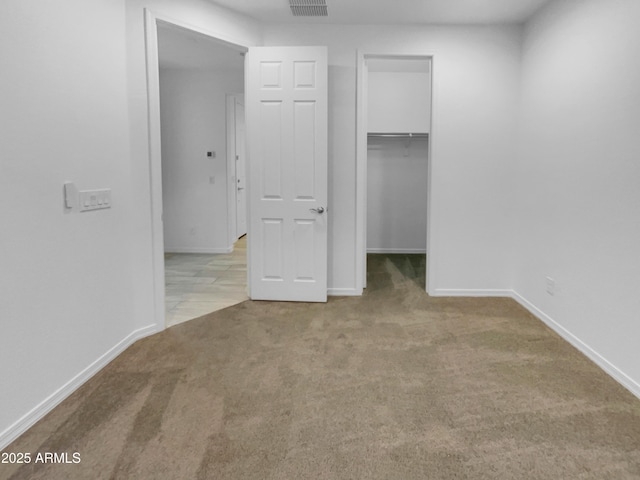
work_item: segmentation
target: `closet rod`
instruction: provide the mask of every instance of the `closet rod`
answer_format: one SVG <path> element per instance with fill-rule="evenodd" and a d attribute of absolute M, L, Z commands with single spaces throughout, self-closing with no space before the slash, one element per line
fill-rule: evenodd
<path fill-rule="evenodd" d="M 369 137 L 393 138 L 428 138 L 429 134 L 427 133 L 389 133 L 375 132 L 371 132 L 366 135 Z"/>

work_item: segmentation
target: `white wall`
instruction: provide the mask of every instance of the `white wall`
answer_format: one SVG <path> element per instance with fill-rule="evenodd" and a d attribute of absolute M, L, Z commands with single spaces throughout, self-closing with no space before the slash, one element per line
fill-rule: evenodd
<path fill-rule="evenodd" d="M 428 139 L 382 138 L 371 138 L 368 145 L 367 166 L 367 251 L 374 253 L 421 253 L 426 251 L 426 235 L 427 173 Z M 428 111 L 423 111 L 423 116 L 428 116 Z"/>
<path fill-rule="evenodd" d="M 89 2 L 81 0 L 6 0 L 0 3 L 0 57 L 3 63 L 0 78 L 0 132 L 0 212 L 4 225 L 0 239 L 2 257 L 0 279 L 2 330 L 0 337 L 0 373 L 3 384 L 0 400 L 0 449 L 31 425 L 133 340 L 155 331 L 151 242 L 147 100 L 144 43 L 144 9 L 145 5 L 176 19 L 252 44 L 260 43 L 261 33 L 257 23 L 215 6 L 205 0 L 96 0 Z M 64 213 L 63 182 L 72 180 L 81 189 L 112 188 L 112 209 L 83 213 Z"/>
<path fill-rule="evenodd" d="M 137 337 L 154 330 L 135 331 L 151 323 L 151 318 L 134 319 L 133 253 L 129 243 L 132 237 L 132 217 L 126 71 L 125 12 L 124 0 L 62 0 L 56 3 L 42 0 L 11 0 L 0 2 L 0 57 L 3 63 L 0 78 L 0 132 L 0 216 L 3 224 L 0 236 L 0 310 L 2 317 L 0 339 L 0 377 L 2 381 L 0 400 L 0 449 L 91 374 L 93 367 Z M 63 200 L 63 182 L 73 181 L 79 189 L 111 188 L 112 209 L 87 212 L 65 212 Z"/>
<path fill-rule="evenodd" d="M 211 72 L 195 70 L 162 69 L 160 73 L 160 89 L 162 132 L 162 162 L 164 221 L 164 251 L 173 252 L 221 253 L 232 251 L 229 242 L 227 193 L 226 120 L 226 94 L 244 92 L 243 72 Z M 206 156 L 206 151 L 216 151 L 216 158 L 210 158 Z"/>
<path fill-rule="evenodd" d="M 571 0 L 552 3 L 527 25 L 524 36 L 521 145 L 517 170 L 517 247 L 515 289 L 539 313 L 594 357 L 640 396 L 640 363 L 638 359 L 640 296 L 640 135 L 640 59 L 636 53 L 640 41 L 640 2 L 633 0 Z M 545 275 L 556 280 L 556 295 L 546 293 Z"/>
<path fill-rule="evenodd" d="M 430 73 L 414 72 L 392 72 L 368 71 L 368 132 L 397 132 L 428 133 L 430 128 L 430 110 L 431 96 Z"/>
<path fill-rule="evenodd" d="M 426 251 L 426 228 L 428 139 L 370 137 L 368 141 L 367 156 L 367 252 L 416 253 Z M 367 128 L 368 132 L 429 133 L 431 112 L 431 74 L 426 72 L 406 71 L 385 71 L 385 60 L 376 60 L 375 68 L 368 67 L 367 82 Z M 390 69 L 396 62 L 392 62 L 386 69 Z"/>
<path fill-rule="evenodd" d="M 437 283 L 431 287 L 437 294 L 490 293 L 510 288 L 511 282 L 510 196 L 511 166 L 516 151 L 515 132 L 519 87 L 520 51 L 520 29 L 516 27 L 449 27 L 326 25 L 267 25 L 263 33 L 266 45 L 327 45 L 329 49 L 329 209 L 329 287 L 336 290 L 351 291 L 356 290 L 355 250 L 356 108 L 356 49 L 371 53 L 434 55 L 433 70 L 434 75 L 432 169 L 434 183 L 432 203 L 433 253 L 432 265 Z"/>

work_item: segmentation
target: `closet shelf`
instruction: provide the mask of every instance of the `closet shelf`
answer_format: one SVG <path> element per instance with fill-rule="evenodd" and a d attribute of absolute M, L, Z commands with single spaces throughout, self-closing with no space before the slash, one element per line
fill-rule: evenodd
<path fill-rule="evenodd" d="M 370 132 L 366 135 L 370 138 L 372 137 L 379 138 L 428 138 L 429 133 L 421 133 L 387 132 Z"/>

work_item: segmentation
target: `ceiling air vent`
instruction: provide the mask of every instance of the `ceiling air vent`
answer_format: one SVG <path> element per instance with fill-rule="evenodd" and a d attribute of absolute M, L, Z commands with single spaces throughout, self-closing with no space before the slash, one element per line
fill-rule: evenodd
<path fill-rule="evenodd" d="M 326 0 L 289 0 L 291 11 L 294 16 L 305 16 L 324 17 L 328 16 Z"/>

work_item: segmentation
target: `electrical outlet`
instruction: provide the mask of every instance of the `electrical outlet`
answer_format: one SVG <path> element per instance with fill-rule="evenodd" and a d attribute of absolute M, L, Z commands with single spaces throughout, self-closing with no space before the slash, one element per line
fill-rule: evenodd
<path fill-rule="evenodd" d="M 555 295 L 556 287 L 556 281 L 552 278 L 548 276 L 545 277 L 546 287 L 546 291 L 549 295 L 553 296 Z"/>

